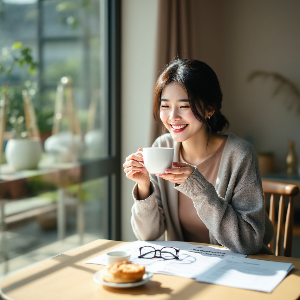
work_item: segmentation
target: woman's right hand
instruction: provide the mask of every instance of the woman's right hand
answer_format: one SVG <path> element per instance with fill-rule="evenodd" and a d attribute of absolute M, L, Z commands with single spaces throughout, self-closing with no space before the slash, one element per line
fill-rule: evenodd
<path fill-rule="evenodd" d="M 150 185 L 150 177 L 148 172 L 145 167 L 140 163 L 143 163 L 142 149 L 140 147 L 137 152 L 132 154 L 127 157 L 124 164 L 123 165 L 125 174 L 126 172 L 126 177 L 136 182 L 139 186 L 139 188 L 143 188 L 151 186 Z"/>

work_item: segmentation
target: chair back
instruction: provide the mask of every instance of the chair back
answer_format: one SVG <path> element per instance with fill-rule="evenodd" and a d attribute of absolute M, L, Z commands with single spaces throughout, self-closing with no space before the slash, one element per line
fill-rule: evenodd
<path fill-rule="evenodd" d="M 283 255 L 287 257 L 291 257 L 292 247 L 293 228 L 294 222 L 294 196 L 299 195 L 299 187 L 296 185 L 266 180 L 262 180 L 262 184 L 264 196 L 266 202 L 266 194 L 270 194 L 270 204 L 269 217 L 275 229 L 275 195 L 280 195 L 278 215 L 277 231 L 276 240 L 275 255 L 279 256 L 281 251 L 282 237 L 284 231 Z M 288 205 L 285 222 L 285 229 L 284 226 L 284 196 L 288 196 Z M 269 248 L 274 251 L 273 239 L 269 245 Z"/>

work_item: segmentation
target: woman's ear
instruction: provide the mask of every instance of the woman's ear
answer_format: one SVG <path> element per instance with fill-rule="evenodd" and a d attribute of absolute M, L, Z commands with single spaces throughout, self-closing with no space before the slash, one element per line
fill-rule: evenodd
<path fill-rule="evenodd" d="M 215 110 L 209 110 L 211 111 L 207 111 L 206 114 L 206 120 L 207 118 L 210 119 L 210 118 L 215 112 Z"/>

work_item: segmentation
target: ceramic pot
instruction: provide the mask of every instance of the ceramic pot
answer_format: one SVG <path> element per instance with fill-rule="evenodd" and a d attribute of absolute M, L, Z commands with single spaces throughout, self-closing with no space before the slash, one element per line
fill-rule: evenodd
<path fill-rule="evenodd" d="M 85 148 L 85 146 L 80 136 L 72 134 L 71 132 L 60 132 L 60 133 L 53 135 L 46 139 L 44 146 L 45 150 L 47 153 L 55 156 L 59 162 L 71 162 L 75 161 L 83 155 Z"/>
<path fill-rule="evenodd" d="M 41 144 L 39 140 L 25 139 L 10 139 L 7 144 L 5 151 L 6 160 L 8 164 L 12 166 L 17 171 L 21 170 L 36 169 L 41 158 L 42 154 L 42 148 Z"/>
<path fill-rule="evenodd" d="M 89 158 L 98 158 L 102 156 L 103 156 L 104 149 L 103 145 L 104 141 L 103 134 L 101 130 L 92 130 L 88 132 L 87 132 L 84 137 L 84 141 L 86 146 L 86 157 Z"/>

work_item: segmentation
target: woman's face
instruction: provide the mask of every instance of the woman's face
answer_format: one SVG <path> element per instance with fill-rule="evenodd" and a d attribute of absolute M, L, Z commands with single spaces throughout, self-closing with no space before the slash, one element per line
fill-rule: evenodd
<path fill-rule="evenodd" d="M 187 140 L 199 133 L 204 127 L 203 123 L 197 120 L 194 115 L 189 104 L 188 96 L 184 88 L 178 83 L 170 83 L 163 89 L 161 99 L 160 114 L 160 118 L 164 125 L 169 131 L 171 134 L 173 139 L 178 142 L 182 142 Z"/>

